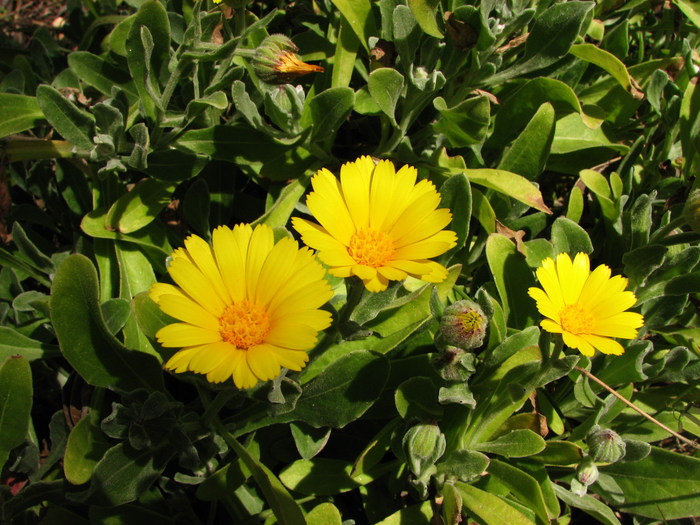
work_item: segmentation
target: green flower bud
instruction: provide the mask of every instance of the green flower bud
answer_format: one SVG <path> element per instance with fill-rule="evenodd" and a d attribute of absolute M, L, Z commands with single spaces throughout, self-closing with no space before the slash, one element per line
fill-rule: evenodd
<path fill-rule="evenodd" d="M 287 83 L 298 77 L 313 72 L 324 72 L 321 66 L 313 65 L 302 62 L 296 54 L 298 48 L 287 35 L 273 34 L 264 39 L 256 51 L 252 61 L 254 69 L 259 78 L 265 82 L 272 83 Z"/>
<path fill-rule="evenodd" d="M 597 462 L 608 463 L 615 463 L 625 456 L 626 450 L 626 445 L 622 438 L 615 432 L 611 430 L 598 427 L 593 429 L 588 435 L 586 439 L 589 447 L 591 457 Z"/>
<path fill-rule="evenodd" d="M 480 346 L 483 342 L 488 324 L 488 320 L 479 305 L 469 300 L 461 300 L 450 305 L 445 311 L 440 323 L 440 333 L 448 345 L 456 346 L 465 350 L 471 350 Z"/>
<path fill-rule="evenodd" d="M 444 435 L 436 424 L 429 423 L 427 424 L 419 424 L 410 428 L 404 437 L 402 442 L 408 465 L 411 471 L 416 477 L 420 478 L 431 470 L 435 463 L 444 453 L 446 446 L 446 440 Z"/>
<path fill-rule="evenodd" d="M 576 479 L 586 487 L 596 482 L 599 476 L 599 471 L 592 457 L 586 457 L 580 462 L 575 471 Z"/>
<path fill-rule="evenodd" d="M 466 351 L 459 347 L 448 345 L 445 350 L 436 356 L 433 360 L 433 364 L 442 378 L 447 381 L 465 381 L 476 371 L 474 354 Z"/>
<path fill-rule="evenodd" d="M 696 189 L 690 193 L 686 201 L 683 211 L 683 215 L 686 222 L 694 232 L 700 232 L 700 189 Z"/>

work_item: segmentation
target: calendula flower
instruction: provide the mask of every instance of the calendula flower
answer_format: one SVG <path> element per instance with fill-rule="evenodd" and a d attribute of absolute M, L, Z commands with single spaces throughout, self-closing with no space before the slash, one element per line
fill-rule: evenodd
<path fill-rule="evenodd" d="M 329 273 L 339 277 L 358 276 L 370 292 L 378 292 L 386 289 L 390 280 L 403 280 L 409 275 L 430 282 L 442 282 L 448 274 L 445 267 L 429 259 L 444 253 L 456 244 L 456 233 L 443 229 L 451 222 L 451 212 L 447 209 L 439 209 L 440 195 L 430 181 L 424 179 L 416 184 L 417 170 L 413 167 L 404 165 L 397 173 L 390 161 L 384 160 L 375 165 L 370 157 L 364 156 L 341 167 L 340 181 L 325 168 L 317 172 L 311 180 L 313 188 L 306 201 L 307 206 L 320 225 L 301 218 L 293 218 L 292 225 L 301 235 L 303 242 L 318 251 L 318 256 L 329 268 Z"/>
<path fill-rule="evenodd" d="M 643 325 L 644 320 L 641 314 L 626 311 L 636 303 L 636 297 L 632 291 L 625 291 L 628 280 L 620 275 L 612 277 L 610 267 L 601 264 L 591 272 L 589 257 L 584 253 L 578 253 L 572 261 L 568 254 L 560 253 L 555 260 L 546 257 L 536 274 L 543 289 L 531 287 L 528 293 L 537 303 L 537 308 L 545 318 L 540 324 L 543 329 L 553 333 L 561 333 L 565 344 L 587 356 L 593 356 L 596 349 L 606 354 L 622 355 L 624 348 L 613 338 L 634 339 L 637 335 L 637 329 Z"/>
<path fill-rule="evenodd" d="M 318 309 L 333 296 L 323 268 L 308 248 L 299 248 L 296 241 L 285 237 L 275 244 L 272 229 L 264 224 L 253 228 L 245 223 L 231 229 L 222 225 L 214 230 L 211 245 L 195 234 L 187 238 L 184 247 L 174 251 L 167 270 L 177 286 L 161 283 L 152 285 L 150 296 L 165 313 L 181 321 L 164 327 L 155 335 L 164 347 L 181 349 L 166 362 L 165 368 L 179 373 L 189 371 L 204 374 L 210 382 L 219 383 L 232 377 L 237 388 L 250 388 L 260 381 L 271 380 L 280 374 L 282 367 L 296 371 L 302 370 L 308 360 L 307 352 L 317 341 L 318 332 L 328 327 L 332 321 L 329 312 Z"/>

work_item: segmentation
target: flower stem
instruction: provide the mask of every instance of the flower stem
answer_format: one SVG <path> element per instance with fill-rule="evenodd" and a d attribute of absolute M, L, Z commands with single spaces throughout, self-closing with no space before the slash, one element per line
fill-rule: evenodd
<path fill-rule="evenodd" d="M 579 372 L 595 382 L 616 397 L 625 404 L 650 421 L 683 442 L 697 449 L 700 449 L 700 445 L 676 432 L 647 413 L 625 398 L 604 382 L 591 373 L 581 367 L 575 366 L 574 368 Z"/>

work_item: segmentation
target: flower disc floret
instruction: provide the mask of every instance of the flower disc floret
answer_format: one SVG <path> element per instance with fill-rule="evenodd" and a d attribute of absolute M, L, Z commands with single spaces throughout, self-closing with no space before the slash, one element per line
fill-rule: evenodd
<path fill-rule="evenodd" d="M 542 288 L 530 287 L 528 293 L 536 301 L 538 310 L 546 318 L 541 321 L 541 327 L 552 333 L 561 333 L 565 344 L 578 350 L 586 356 L 593 356 L 596 349 L 605 354 L 621 355 L 624 351 L 622 345 L 613 338 L 634 339 L 644 322 L 642 314 L 626 311 L 636 303 L 636 297 L 632 291 L 626 291 L 627 279 L 621 276 L 611 277 L 611 269 L 605 265 L 600 265 L 590 272 L 590 260 L 586 253 L 578 253 L 572 261 L 568 254 L 562 252 L 555 259 L 546 258 L 536 273 Z"/>
<path fill-rule="evenodd" d="M 329 273 L 339 277 L 358 276 L 370 292 L 378 292 L 386 289 L 390 281 L 404 280 L 408 275 L 430 282 L 442 282 L 447 276 L 447 268 L 429 259 L 444 253 L 456 245 L 456 233 L 445 229 L 452 220 L 451 212 L 445 208 L 438 208 L 441 196 L 429 180 L 417 181 L 417 169 L 408 165 L 396 171 L 391 161 L 383 160 L 376 163 L 367 155 L 341 166 L 340 181 L 325 168 L 317 172 L 311 180 L 313 189 L 306 201 L 307 206 L 318 223 L 296 217 L 291 221 L 306 245 L 318 251 L 318 258 L 329 267 Z"/>
<path fill-rule="evenodd" d="M 189 371 L 205 374 L 210 382 L 219 383 L 232 378 L 238 388 L 250 388 L 258 382 L 274 379 L 283 367 L 299 372 L 308 360 L 307 351 L 315 345 L 319 332 L 330 325 L 331 314 L 319 308 L 333 296 L 323 268 L 308 248 L 299 248 L 295 240 L 284 238 L 275 244 L 272 229 L 262 224 L 254 228 L 243 223 L 232 228 L 222 226 L 214 230 L 211 245 L 196 235 L 187 237 L 184 248 L 175 249 L 167 269 L 176 285 L 157 283 L 150 290 L 150 296 L 164 312 L 180 321 L 163 327 L 156 334 L 158 341 L 166 348 L 181 348 L 165 363 L 165 368 L 178 373 Z"/>

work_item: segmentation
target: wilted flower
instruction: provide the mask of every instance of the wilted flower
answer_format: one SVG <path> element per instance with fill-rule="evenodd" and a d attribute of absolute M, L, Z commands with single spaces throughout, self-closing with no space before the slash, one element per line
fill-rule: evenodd
<path fill-rule="evenodd" d="M 480 346 L 483 342 L 488 324 L 488 320 L 479 305 L 469 300 L 460 300 L 446 308 L 440 322 L 440 333 L 448 344 L 467 350 L 471 350 Z"/>
<path fill-rule="evenodd" d="M 273 34 L 264 39 L 256 51 L 252 61 L 255 72 L 261 80 L 270 83 L 287 83 L 301 76 L 314 72 L 324 72 L 323 67 L 306 63 L 300 60 L 296 53 L 298 48 L 287 35 Z"/>
<path fill-rule="evenodd" d="M 528 293 L 536 301 L 539 312 L 546 317 L 540 324 L 543 329 L 553 333 L 561 333 L 565 344 L 587 356 L 593 356 L 596 349 L 606 354 L 622 355 L 624 349 L 613 337 L 632 339 L 637 336 L 637 329 L 643 325 L 644 320 L 642 314 L 625 311 L 636 304 L 636 297 L 632 291 L 625 291 L 628 280 L 621 276 L 611 277 L 611 270 L 607 265 L 600 265 L 591 273 L 589 257 L 584 253 L 578 253 L 572 263 L 568 254 L 560 253 L 555 260 L 546 257 L 536 274 L 543 289 L 530 287 Z"/>
<path fill-rule="evenodd" d="M 232 377 L 237 388 L 250 388 L 260 380 L 271 380 L 281 373 L 281 366 L 299 372 L 308 360 L 307 350 L 314 346 L 319 332 L 331 324 L 330 312 L 318 309 L 333 296 L 324 271 L 309 249 L 301 248 L 291 238 L 283 238 L 275 244 L 272 229 L 264 224 L 255 228 L 243 223 L 231 229 L 223 225 L 213 231 L 212 246 L 194 234 L 185 240 L 185 247 L 175 250 L 167 270 L 177 286 L 158 282 L 151 287 L 150 296 L 164 312 L 182 322 L 166 325 L 155 336 L 164 347 L 181 349 L 166 362 L 165 368 L 178 372 L 190 371 L 206 375 L 209 382 L 220 383 Z"/>
<path fill-rule="evenodd" d="M 301 234 L 303 242 L 318 251 L 318 256 L 329 268 L 329 273 L 339 277 L 357 276 L 363 281 L 367 290 L 374 292 L 385 290 L 390 280 L 404 280 L 408 275 L 430 282 L 442 282 L 447 276 L 446 267 L 429 259 L 444 253 L 456 244 L 456 233 L 444 229 L 450 223 L 452 216 L 448 208 L 439 208 L 440 196 L 431 181 L 423 180 L 416 183 L 417 169 L 406 165 L 396 172 L 392 163 L 386 159 L 375 164 L 370 157 L 364 156 L 341 167 L 340 181 L 325 168 L 317 172 L 311 180 L 314 191 L 307 196 L 306 204 L 320 225 L 295 216 L 292 220 L 293 227 Z"/>

